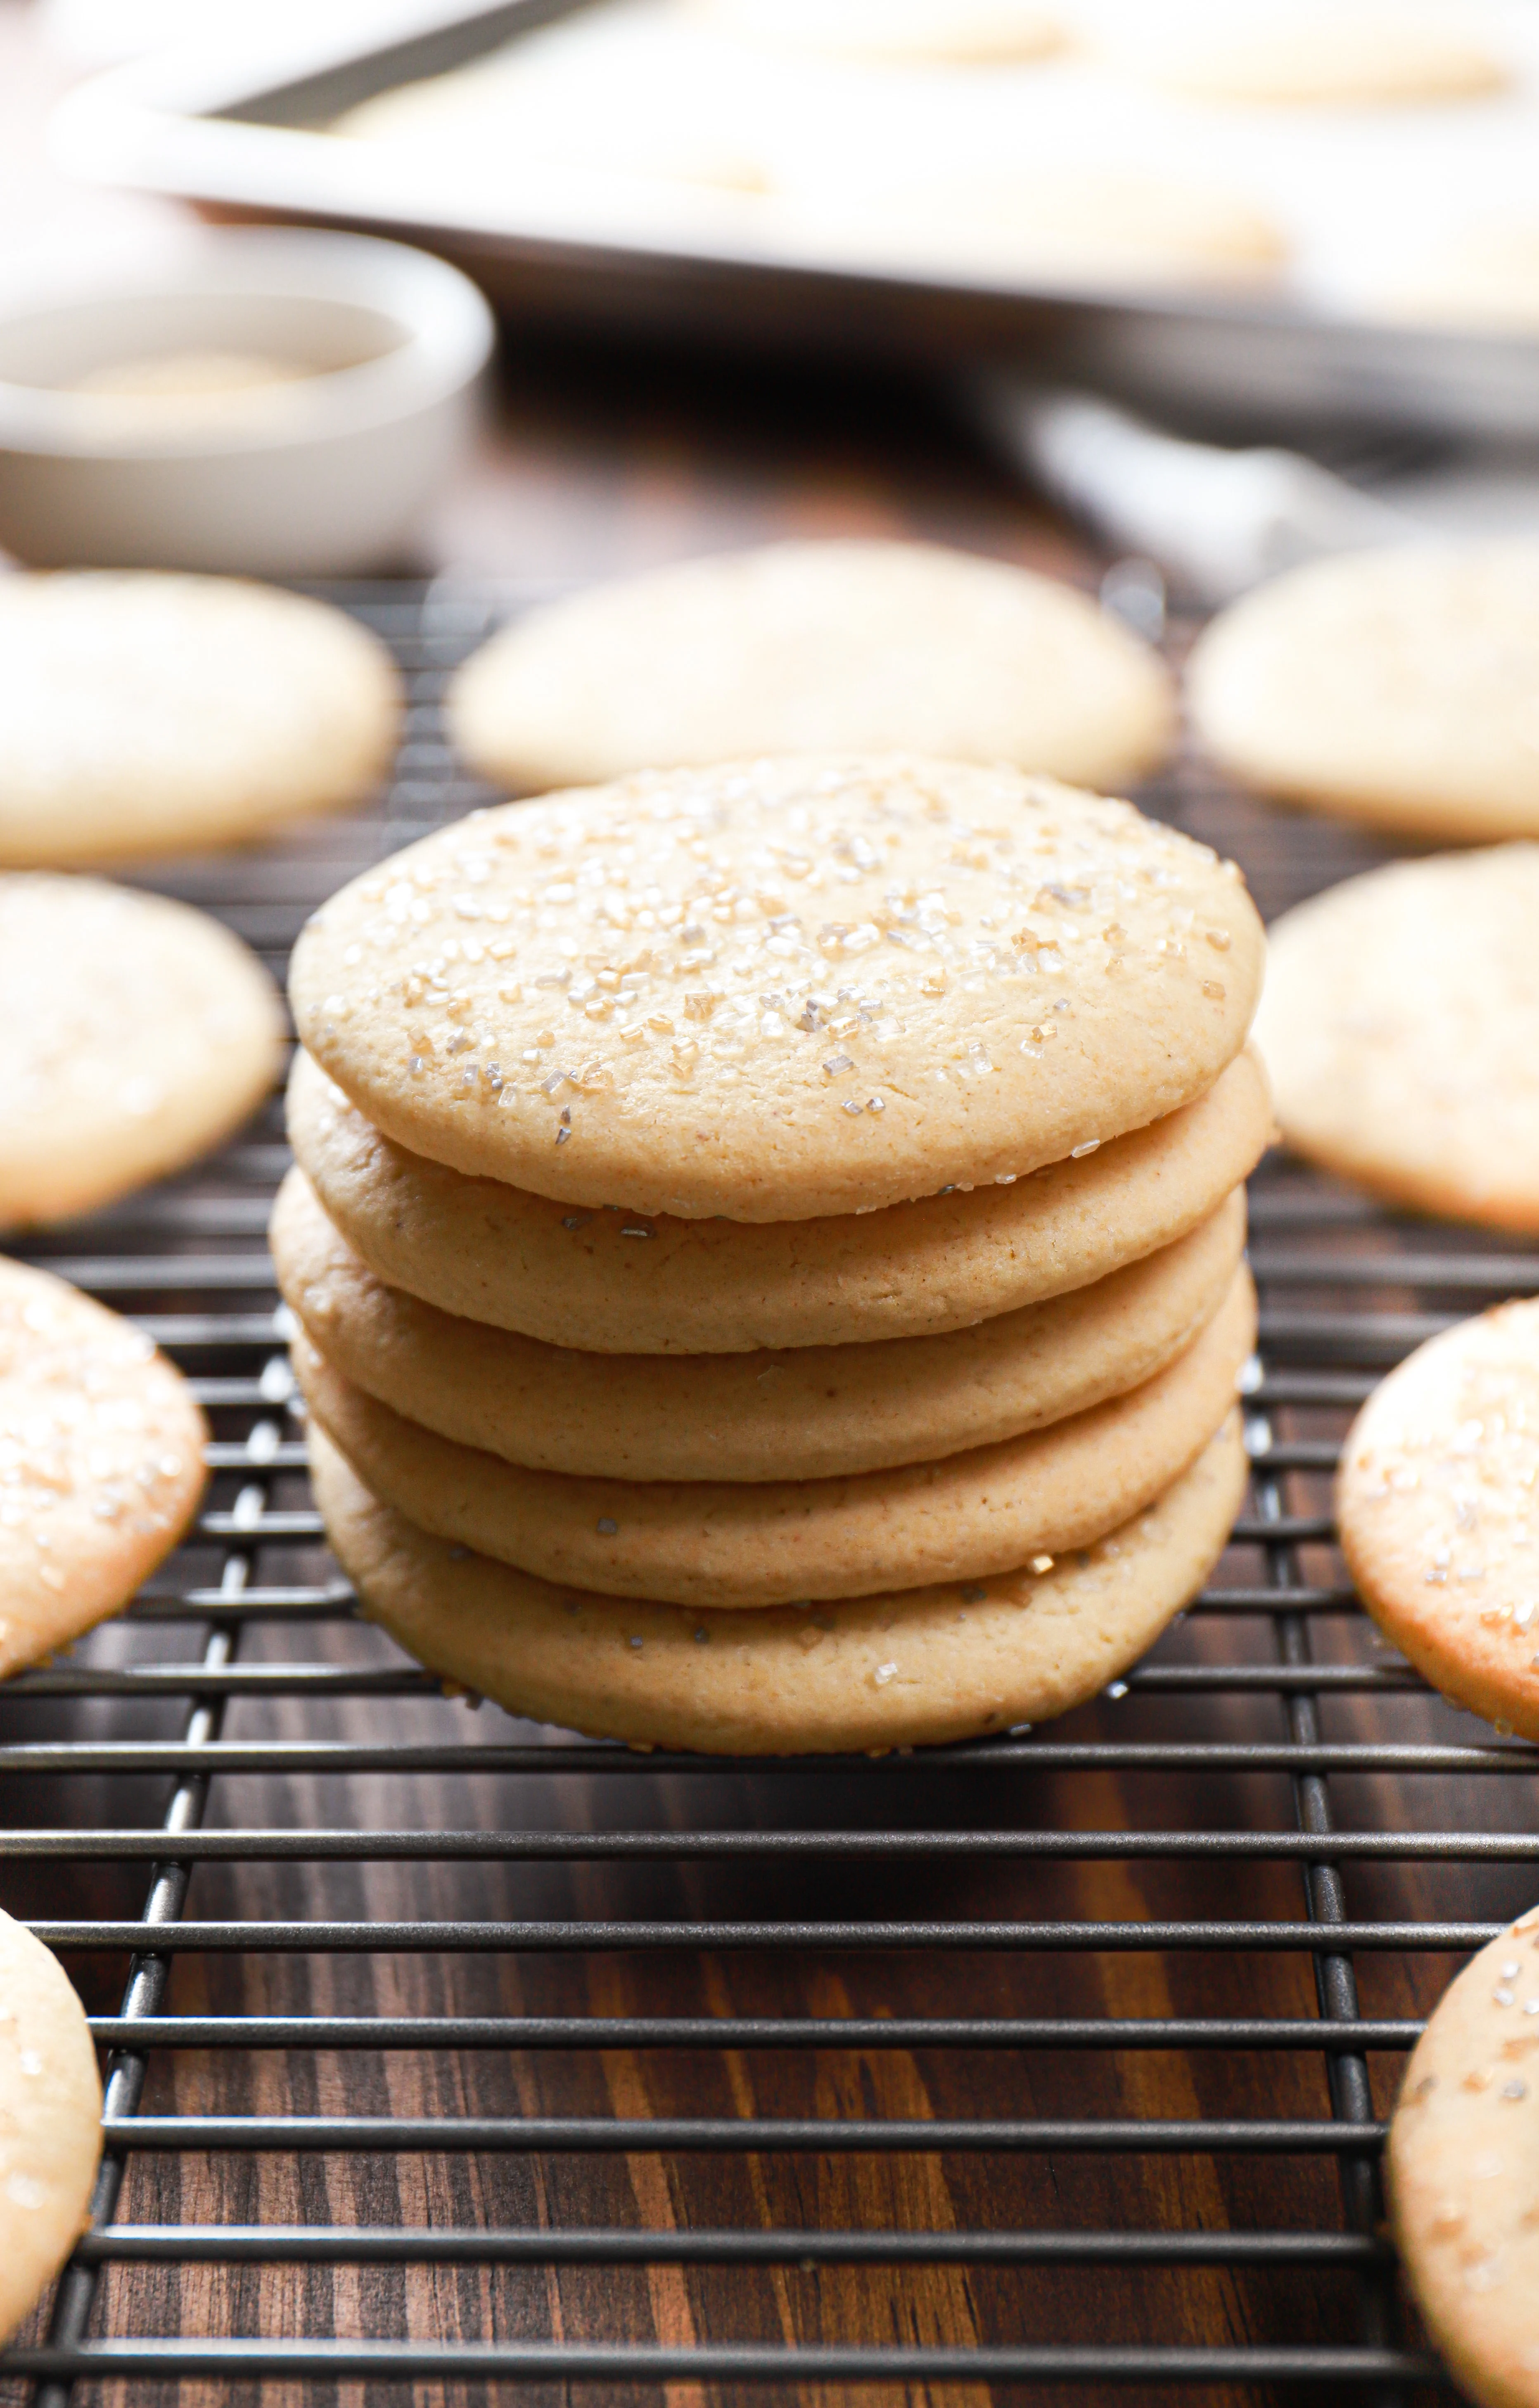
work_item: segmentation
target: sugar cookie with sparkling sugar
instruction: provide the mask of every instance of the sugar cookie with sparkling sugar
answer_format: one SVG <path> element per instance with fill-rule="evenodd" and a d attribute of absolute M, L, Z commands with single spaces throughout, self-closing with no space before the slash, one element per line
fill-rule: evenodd
<path fill-rule="evenodd" d="M 848 539 L 791 543 L 679 563 L 584 592 L 526 614 L 495 637 L 456 676 L 449 713 L 457 743 L 484 776 L 526 789 L 614 778 L 636 769 L 781 752 L 903 751 L 986 763 L 1008 762 L 1090 785 L 1119 787 L 1156 766 L 1171 748 L 1176 722 L 1170 678 L 1157 653 L 1079 592 L 1012 565 L 921 544 Z"/>
<path fill-rule="evenodd" d="M 886 64 L 977 64 L 1033 57 L 1055 47 L 1062 37 L 1060 12 L 1037 0 L 692 0 L 703 19 L 732 35 L 837 56 Z"/>
<path fill-rule="evenodd" d="M 1188 1236 L 1255 1167 L 1273 1132 L 1270 1093 L 1257 1053 L 1247 1047 L 1204 1096 L 1145 1129 L 1010 1183 L 971 1186 L 878 1211 L 773 1225 L 641 1215 L 619 1210 L 580 1212 L 497 1181 L 466 1178 L 386 1140 L 301 1050 L 287 1093 L 289 1135 L 299 1162 L 346 1240 L 382 1281 L 454 1315 L 597 1354 L 700 1354 L 876 1341 L 954 1331 L 1086 1285 Z"/>
<path fill-rule="evenodd" d="M 0 865 L 15 867 L 110 865 L 246 841 L 296 820 L 361 802 L 387 772 L 401 716 L 397 677 L 385 648 L 355 621 L 319 600 L 231 579 L 142 572 L 89 572 L 0 579 Z"/>
<path fill-rule="evenodd" d="M 1499 1306 L 1431 1340 L 1387 1377 L 1357 1417 L 1343 1455 L 1337 1493 L 1342 1546 L 1368 1609 L 1436 1689 L 1487 1717 L 1539 1740 L 1539 1300 Z"/>
<path fill-rule="evenodd" d="M 897 757 L 879 760 L 792 759 L 640 776 L 612 786 L 488 811 L 430 837 L 344 889 L 309 922 L 294 953 L 290 992 L 304 1044 L 377 1127 L 416 1154 L 575 1204 L 758 1221 L 795 1220 L 904 1202 L 959 1182 L 1012 1179 L 1159 1118 L 1205 1092 L 1242 1046 L 1261 981 L 1263 936 L 1237 869 L 1127 806 L 1013 772 Z"/>
<path fill-rule="evenodd" d="M 124 1605 L 181 1537 L 197 1509 L 204 1486 L 204 1418 L 179 1373 L 126 1321 L 49 1273 L 0 1258 L 0 1675 L 47 1656 Z"/>
<path fill-rule="evenodd" d="M 0 1018 L 7 1032 L 0 1074 L 0 1226 L 52 1221 L 89 1210 L 185 1166 L 231 1134 L 264 1098 L 283 1066 L 284 1025 L 280 997 L 266 971 L 242 943 L 214 920 L 184 904 L 81 878 L 0 873 Z"/>
<path fill-rule="evenodd" d="M 1482 2408 L 1539 2408 L 1539 1907 L 1525 1913 L 1471 1961 L 1449 1985 L 1408 2062 L 1388 2139 L 1388 2176 L 1394 2234 L 1421 2316 L 1465 2397 Z"/>
<path fill-rule="evenodd" d="M 1504 541 L 1435 544 L 1338 554 L 1294 569 L 1240 599 L 1213 622 L 1194 648 L 1189 666 L 1189 697 L 1199 736 L 1224 768 L 1262 794 L 1423 839 L 1467 843 L 1539 835 L 1539 543 Z"/>
<path fill-rule="evenodd" d="M 1144 0 L 1123 0 L 1114 11 L 1098 0 L 1094 23 L 1113 62 L 1183 94 L 1208 102 L 1280 107 L 1376 107 L 1446 102 L 1495 92 L 1509 79 L 1489 19 L 1480 9 L 1407 0 L 1249 0 L 1238 10 L 1227 0 L 1183 0 L 1152 11 Z"/>
<path fill-rule="evenodd" d="M 375 1494 L 421 1527 L 546 1578 L 630 1596 L 739 1610 L 990 1574 L 1047 1553 L 1089 1544 L 1144 1508 L 1185 1470 L 1229 1412 L 1256 1332 L 1254 1291 L 1242 1269 L 1218 1312 L 1181 1356 L 1133 1392 L 1024 1436 L 930 1461 L 842 1478 L 746 1483 L 601 1480 L 532 1470 L 440 1437 L 382 1405 L 340 1377 L 301 1332 L 292 1342 L 292 1361 L 308 1408 Z"/>
<path fill-rule="evenodd" d="M 1025 144 L 1013 161 L 915 167 L 913 149 L 853 174 L 818 160 L 809 172 L 789 176 L 782 222 L 800 257 L 941 280 L 967 279 L 1028 291 L 1087 289 L 1115 302 L 1135 290 L 1260 286 L 1274 278 L 1288 258 L 1288 238 L 1275 220 L 1241 188 L 1109 160 L 1057 160 L 1037 156 Z"/>
<path fill-rule="evenodd" d="M 1421 251 L 1380 285 L 1372 300 L 1376 314 L 1399 321 L 1472 332 L 1531 336 L 1539 330 L 1539 216 L 1524 211 L 1470 222 Z"/>
<path fill-rule="evenodd" d="M 1188 1237 L 1092 1285 L 955 1333 L 857 1345 L 687 1357 L 601 1354 L 557 1347 L 439 1312 L 378 1280 L 333 1228 L 297 1168 L 280 1188 L 270 1232 L 279 1287 L 318 1349 L 349 1381 L 396 1412 L 458 1442 L 538 1470 L 630 1480 L 816 1480 L 936 1458 L 1054 1423 L 1143 1383 L 1176 1357 L 1219 1309 L 1245 1243 L 1245 1200 L 1238 1193 Z"/>
<path fill-rule="evenodd" d="M 890 1748 L 960 1740 L 1060 1714 L 1092 1696 L 1137 1659 L 1202 1586 L 1224 1548 L 1247 1476 L 1235 1413 L 1193 1464 L 1147 1511 L 1086 1551 L 986 1581 L 742 1614 L 691 1611 L 565 1590 L 427 1535 L 373 1498 L 322 1432 L 311 1436 L 316 1497 L 333 1546 L 373 1617 L 432 1670 L 520 1713 L 604 1738 L 716 1753 L 782 1755 Z"/>
<path fill-rule="evenodd" d="M 1271 928 L 1265 989 L 1255 1032 L 1273 1082 L 1278 1122 L 1287 1143 L 1330 1170 L 1354 1177 L 1388 1198 L 1432 1212 L 1539 1232 L 1539 845 L 1515 844 L 1482 852 L 1396 863 L 1344 882 L 1287 913 Z"/>
<path fill-rule="evenodd" d="M 21 1925 L 0 1913 L 0 2342 L 11 2338 L 69 2256 L 86 2221 L 100 2155 L 102 2096 L 94 2044 L 80 2000 L 53 1955 Z"/>

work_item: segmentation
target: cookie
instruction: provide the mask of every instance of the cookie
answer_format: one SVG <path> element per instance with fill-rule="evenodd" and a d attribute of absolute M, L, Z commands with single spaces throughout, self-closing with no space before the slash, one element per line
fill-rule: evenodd
<path fill-rule="evenodd" d="M 48 1272 L 0 1259 L 0 1677 L 48 1656 L 127 1603 L 192 1523 L 205 1486 L 203 1416 L 179 1373 L 126 1321 Z"/>
<path fill-rule="evenodd" d="M 1213 622 L 1191 653 L 1187 689 L 1198 734 L 1229 773 L 1272 796 L 1401 834 L 1465 843 L 1539 832 L 1539 543 L 1488 541 L 1418 545 L 1335 555 L 1290 571 L 1238 601 Z"/>
<path fill-rule="evenodd" d="M 762 193 L 771 178 L 774 146 L 764 123 L 762 63 L 700 40 L 697 31 L 664 7 L 639 12 L 566 10 L 565 21 L 522 27 L 512 39 L 462 66 L 379 92 L 334 119 L 326 131 L 342 138 L 391 145 L 413 177 L 431 176 L 436 192 L 471 190 L 477 208 L 549 205 L 552 185 L 589 208 L 595 199 L 632 217 L 663 200 L 675 236 L 688 187 L 704 187 L 709 195 Z"/>
<path fill-rule="evenodd" d="M 21 1925 L 0 1913 L 0 2342 L 11 2338 L 68 2257 L 86 2223 L 101 2149 L 102 2093 L 93 2042 L 79 1999 L 53 1955 Z"/>
<path fill-rule="evenodd" d="M 401 718 L 398 679 L 385 649 L 350 617 L 317 600 L 238 580 L 150 572 L 7 576 L 0 594 L 0 866 L 59 867 L 120 863 L 246 841 L 293 821 L 361 802 L 386 774 Z"/>
<path fill-rule="evenodd" d="M 1377 5 L 1377 0 L 1251 0 L 1239 11 L 1222 0 L 1197 0 L 1152 14 L 1142 1 L 1102 27 L 1102 48 L 1111 61 L 1166 88 L 1205 101 L 1272 106 L 1378 106 L 1454 100 L 1498 91 L 1508 79 L 1506 67 L 1478 22 L 1455 7 Z"/>
<path fill-rule="evenodd" d="M 1489 334 L 1529 336 L 1539 330 L 1539 218 L 1521 215 L 1478 221 L 1434 246 L 1394 276 L 1374 298 L 1381 314 L 1401 321 Z"/>
<path fill-rule="evenodd" d="M 1247 1047 L 1204 1097 L 1144 1129 L 1003 1187 L 962 1188 L 879 1212 L 777 1225 L 646 1217 L 617 1211 L 573 1214 L 549 1200 L 488 1179 L 467 1179 L 385 1140 L 300 1050 L 288 1090 L 288 1132 L 297 1158 L 333 1223 L 378 1278 L 450 1313 L 592 1353 L 695 1354 L 879 1340 L 958 1329 L 1090 1283 L 1189 1234 L 1254 1168 L 1273 1132 L 1271 1096 L 1256 1049 Z"/>
<path fill-rule="evenodd" d="M 1174 1247 L 1128 1266 L 1098 1283 L 949 1335 L 857 1345 L 683 1358 L 577 1353 L 447 1314 L 379 1282 L 335 1231 L 297 1168 L 280 1188 L 270 1231 L 279 1286 L 314 1344 L 348 1381 L 396 1412 L 447 1438 L 537 1470 L 632 1481 L 811 1481 L 937 1458 L 1051 1424 L 1144 1383 L 1182 1351 L 1220 1307 L 1245 1243 L 1245 1204 L 1239 1193 Z"/>
<path fill-rule="evenodd" d="M 1388 2141 L 1388 2170 L 1394 2233 L 1424 2323 L 1465 2396 L 1484 2408 L 1536 2408 L 1539 2399 L 1539 2070 L 1533 2059 L 1539 2045 L 1539 1909 L 1531 1909 L 1469 1963 L 1446 1989 L 1408 2062 Z"/>
<path fill-rule="evenodd" d="M 460 748 L 484 777 L 523 789 L 609 780 L 639 768 L 715 763 L 767 753 L 903 750 L 962 761 L 1009 762 L 1091 785 L 1119 785 L 1156 766 L 1172 746 L 1174 715 L 1170 678 L 1157 654 L 1078 591 L 1011 565 L 914 542 L 846 539 L 791 542 L 672 565 L 533 610 L 497 636 L 460 671 L 449 693 L 449 726 Z"/>
<path fill-rule="evenodd" d="M 733 36 L 879 64 L 979 64 L 1032 58 L 1056 47 L 1062 36 L 1058 12 L 1035 0 L 693 0 L 694 11 L 706 22 Z"/>
<path fill-rule="evenodd" d="M 961 1182 L 1007 1181 L 1154 1120 L 1205 1092 L 1243 1044 L 1261 981 L 1263 936 L 1237 869 L 1129 807 L 1013 772 L 895 757 L 884 760 L 783 760 L 639 776 L 606 788 L 496 809 L 435 834 L 346 887 L 308 922 L 294 953 L 290 991 L 303 1042 L 376 1126 L 416 1154 L 574 1204 L 753 1222 L 799 1220 L 903 1202 Z"/>
<path fill-rule="evenodd" d="M 1165 1495 L 1112 1536 L 1059 1562 L 960 1588 L 954 1584 L 830 1604 L 727 1614 L 570 1592 L 426 1534 L 372 1498 L 322 1431 L 311 1432 L 314 1488 L 332 1545 L 372 1616 L 432 1670 L 532 1718 L 636 1743 L 722 1753 L 778 1755 L 890 1748 L 955 1741 L 1054 1716 L 1087 1699 L 1135 1661 L 1204 1584 L 1222 1550 L 1246 1489 L 1247 1465 L 1233 1415 Z"/>
<path fill-rule="evenodd" d="M 1539 906 L 1539 845 L 1514 844 L 1480 853 L 1394 864 L 1350 881 L 1284 915 L 1272 929 L 1267 984 L 1256 1032 L 1274 1082 L 1277 1117 L 1288 1143 L 1328 1168 L 1356 1178 L 1387 1197 L 1425 1211 L 1539 1232 L 1539 965 L 1532 938 Z"/>
<path fill-rule="evenodd" d="M 301 1333 L 293 1340 L 293 1361 L 308 1408 L 375 1494 L 422 1528 L 549 1579 L 626 1595 L 736 1610 L 980 1577 L 1090 1542 L 1142 1510 L 1187 1468 L 1224 1417 L 1255 1337 L 1254 1290 L 1242 1270 L 1218 1313 L 1183 1355 L 1138 1390 L 1026 1436 L 933 1461 L 837 1480 L 737 1483 L 614 1482 L 529 1470 L 435 1435 L 344 1381 Z"/>
<path fill-rule="evenodd" d="M 818 156 L 809 174 L 796 178 L 782 208 L 785 230 L 803 254 L 947 278 L 975 279 L 1019 289 L 1089 286 L 1106 294 L 1141 289 L 1249 285 L 1269 279 L 1286 262 L 1290 243 L 1275 220 L 1244 194 L 1222 185 L 1116 165 L 1081 165 L 1031 159 L 1005 166 L 953 167 L 943 174 L 905 161 L 898 172 L 862 165 L 857 176 Z"/>
<path fill-rule="evenodd" d="M 1423 1345 L 1382 1382 L 1353 1424 L 1342 1459 L 1337 1499 L 1343 1549 L 1366 1606 L 1395 1643 L 1440 1692 L 1489 1719 L 1539 1740 L 1539 1302 L 1521 1300 L 1460 1324 Z"/>
<path fill-rule="evenodd" d="M 80 878 L 0 873 L 0 1017 L 7 1032 L 0 1070 L 0 1226 L 52 1221 L 89 1210 L 187 1165 L 230 1135 L 264 1099 L 282 1069 L 286 1038 L 280 996 L 264 969 L 242 943 L 210 917 L 178 902 Z"/>

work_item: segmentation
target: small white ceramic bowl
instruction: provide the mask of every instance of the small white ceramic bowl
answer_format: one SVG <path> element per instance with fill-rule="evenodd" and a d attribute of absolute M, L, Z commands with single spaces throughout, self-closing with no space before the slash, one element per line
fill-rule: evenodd
<path fill-rule="evenodd" d="M 0 546 L 32 566 L 145 566 L 276 576 L 357 575 L 398 561 L 416 523 L 472 441 L 478 386 L 494 341 L 493 318 L 477 287 L 446 262 L 402 245 L 351 235 L 265 229 L 209 232 L 178 265 L 85 281 L 47 301 L 0 302 Z M 301 371 L 289 380 L 190 408 L 77 389 L 132 362 L 187 353 L 277 357 Z"/>

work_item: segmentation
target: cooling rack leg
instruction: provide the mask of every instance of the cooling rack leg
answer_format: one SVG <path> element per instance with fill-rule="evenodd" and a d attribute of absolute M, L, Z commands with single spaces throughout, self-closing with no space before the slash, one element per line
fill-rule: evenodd
<path fill-rule="evenodd" d="M 48 2333 L 48 2346 L 72 2350 L 84 2340 L 95 2297 L 99 2270 L 72 2259 L 61 2278 Z M 133 1958 L 120 2013 L 124 2019 L 148 2021 L 162 2013 L 172 1963 L 169 1956 L 146 1954 Z M 110 2056 L 105 2087 L 104 2116 L 114 2119 L 131 2117 L 138 2112 L 148 2073 L 148 2055 L 122 2048 Z M 142 1919 L 169 1926 L 180 1919 L 190 1881 L 191 1864 L 172 1857 L 154 1865 Z M 210 1784 L 209 1775 L 194 1773 L 178 1783 L 162 1826 L 169 1836 L 197 1828 L 205 1818 Z M 104 2153 L 90 2206 L 90 2228 L 96 2230 L 114 2220 L 125 2171 L 125 2155 L 118 2150 Z M 223 1699 L 194 1705 L 183 1726 L 182 1742 L 194 1747 L 219 1739 L 223 1720 Z M 240 1634 L 239 1624 L 209 1629 L 201 1663 L 205 1670 L 222 1670 L 235 1660 Z M 250 1578 L 251 1555 L 245 1550 L 227 1558 L 221 1584 L 223 1596 L 238 1598 Z M 36 2386 L 35 2408 L 69 2408 L 72 2385 L 50 2380 Z M 242 1490 L 235 1509 L 235 1518 L 259 1518 L 266 1500 L 266 1486 L 254 1484 Z"/>
<path fill-rule="evenodd" d="M 1345 2218 L 1349 2229 L 1373 2235 L 1383 2219 L 1383 2200 L 1376 2157 L 1344 2147 L 1337 2159 Z M 1372 2124 L 1374 2110 L 1367 2061 L 1361 2054 L 1329 2052 L 1325 2065 L 1333 2118 L 1345 2126 Z M 1354 1968 L 1349 1955 L 1321 1950 L 1314 1957 L 1318 2011 L 1324 2021 L 1354 2022 L 1361 2014 Z M 1360 2334 L 1367 2348 L 1387 2349 L 1393 2345 L 1397 2318 L 1393 2277 L 1386 2272 L 1369 2271 L 1362 2278 Z M 1308 1919 L 1327 1928 L 1346 1921 L 1346 1899 L 1339 1869 L 1324 1858 L 1304 1862 L 1302 1870 Z M 1326 1839 L 1332 1827 L 1327 1781 L 1323 1774 L 1303 1773 L 1294 1779 L 1295 1812 L 1301 1831 Z M 1279 1660 L 1290 1669 L 1308 1668 L 1313 1658 L 1305 1616 L 1281 1609 L 1273 1616 Z M 1299 1746 L 1316 1746 L 1320 1739 L 1318 1701 L 1312 1694 L 1295 1691 L 1286 1701 L 1290 1741 Z M 1303 1584 L 1291 1544 L 1279 1541 L 1266 1547 L 1268 1585 L 1282 1595 Z M 1278 1479 L 1260 1477 L 1255 1482 L 1259 1520 L 1264 1523 L 1283 1520 L 1285 1506 Z M 1405 2395 L 1399 2386 L 1389 2386 L 1366 2395 L 1371 2408 L 1404 2408 Z"/>

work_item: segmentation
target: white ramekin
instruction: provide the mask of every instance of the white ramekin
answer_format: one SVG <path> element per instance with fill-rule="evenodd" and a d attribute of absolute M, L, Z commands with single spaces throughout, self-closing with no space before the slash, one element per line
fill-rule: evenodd
<path fill-rule="evenodd" d="M 0 303 L 0 546 L 29 565 L 148 566 L 277 576 L 354 575 L 400 562 L 419 520 L 473 439 L 479 383 L 494 342 L 494 322 L 480 292 L 459 270 L 422 251 L 376 238 L 297 229 L 209 231 L 176 265 L 79 278 L 64 292 Z M 317 371 L 205 418 L 109 408 L 68 387 L 110 364 L 162 351 L 278 353 Z"/>

